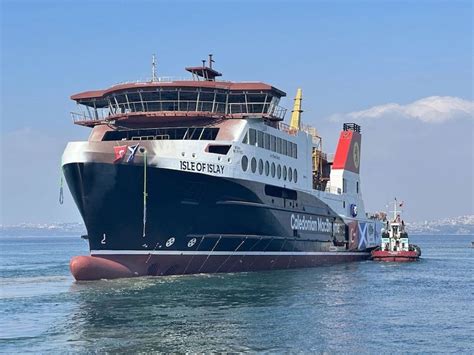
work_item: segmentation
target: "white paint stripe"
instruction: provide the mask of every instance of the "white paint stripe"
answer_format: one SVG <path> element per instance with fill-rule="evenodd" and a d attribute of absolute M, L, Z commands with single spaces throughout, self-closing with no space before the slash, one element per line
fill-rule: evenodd
<path fill-rule="evenodd" d="M 337 252 L 271 252 L 249 251 L 231 252 L 233 251 L 187 251 L 165 250 L 156 251 L 156 250 L 145 251 L 131 250 L 91 250 L 91 255 L 148 255 L 152 254 L 155 255 L 214 255 L 219 256 L 236 255 L 243 256 L 247 255 L 260 256 L 276 256 L 280 255 L 295 256 L 313 255 L 326 256 L 366 256 L 371 253 L 365 252 L 343 252 L 345 251 Z"/>

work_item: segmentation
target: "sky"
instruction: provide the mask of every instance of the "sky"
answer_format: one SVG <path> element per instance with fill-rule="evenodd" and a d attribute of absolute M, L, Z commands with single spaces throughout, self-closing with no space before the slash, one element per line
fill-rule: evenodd
<path fill-rule="evenodd" d="M 267 82 L 286 92 L 289 97 L 281 103 L 290 109 L 297 88 L 303 88 L 303 121 L 316 127 L 323 137 L 324 148 L 329 152 L 334 151 L 342 121 L 362 124 L 361 179 L 366 208 L 373 211 L 382 210 L 394 196 L 405 201 L 405 219 L 415 221 L 474 214 L 474 187 L 473 20 L 472 1 L 140 1 L 1 1 L 1 161 L 0 168 L 1 200 L 1 224 L 26 222 L 39 223 L 81 221 L 70 194 L 66 193 L 64 206 L 58 203 L 61 155 L 68 141 L 87 140 L 90 129 L 73 125 L 69 114 L 76 109 L 70 95 L 82 91 L 105 88 L 118 82 L 149 78 L 151 54 L 155 53 L 158 59 L 158 75 L 184 76 L 184 66 L 200 65 L 210 52 L 214 54 L 215 67 L 224 74 L 224 80 Z"/>

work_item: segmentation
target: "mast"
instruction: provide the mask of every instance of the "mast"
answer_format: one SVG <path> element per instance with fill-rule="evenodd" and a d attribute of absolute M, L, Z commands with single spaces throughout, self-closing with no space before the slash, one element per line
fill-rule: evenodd
<path fill-rule="evenodd" d="M 393 220 L 396 221 L 397 215 L 397 200 L 395 197 L 394 206 L 394 215 Z"/>
<path fill-rule="evenodd" d="M 150 81 L 155 82 L 157 81 L 156 71 L 156 67 L 155 54 L 153 54 L 152 57 L 152 80 Z"/>

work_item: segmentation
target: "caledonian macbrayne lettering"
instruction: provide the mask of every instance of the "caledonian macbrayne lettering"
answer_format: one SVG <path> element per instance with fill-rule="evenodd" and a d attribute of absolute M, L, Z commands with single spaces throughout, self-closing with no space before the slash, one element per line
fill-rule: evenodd
<path fill-rule="evenodd" d="M 293 230 L 310 231 L 324 233 L 330 233 L 339 234 L 342 227 L 341 223 L 333 223 L 327 218 L 323 218 L 319 217 L 316 219 L 312 219 L 312 217 L 307 218 L 306 216 L 300 217 L 297 213 L 296 215 L 292 214 L 291 217 L 291 227 Z"/>
<path fill-rule="evenodd" d="M 184 161 L 180 161 L 180 169 L 184 171 L 202 172 L 206 173 L 219 174 L 223 174 L 224 172 L 224 165 L 220 165 L 211 163 L 196 162 Z"/>

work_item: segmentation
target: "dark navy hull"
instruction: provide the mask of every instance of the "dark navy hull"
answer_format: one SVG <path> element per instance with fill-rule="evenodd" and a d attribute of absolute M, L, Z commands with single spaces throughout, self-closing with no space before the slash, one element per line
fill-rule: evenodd
<path fill-rule="evenodd" d="M 349 249 L 348 233 L 343 220 L 323 202 L 309 194 L 248 181 L 156 168 L 147 168 L 147 188 L 146 219 L 145 224 L 143 199 L 144 177 L 143 166 L 99 163 L 71 163 L 63 167 L 68 184 L 87 228 L 91 255 L 116 262 L 127 267 L 133 275 L 160 275 L 194 273 L 232 272 L 316 266 L 330 263 L 366 259 L 370 254 Z M 314 221 L 313 225 L 303 224 L 297 225 L 296 218 Z M 322 228 L 317 228 L 317 220 L 325 222 Z"/>

